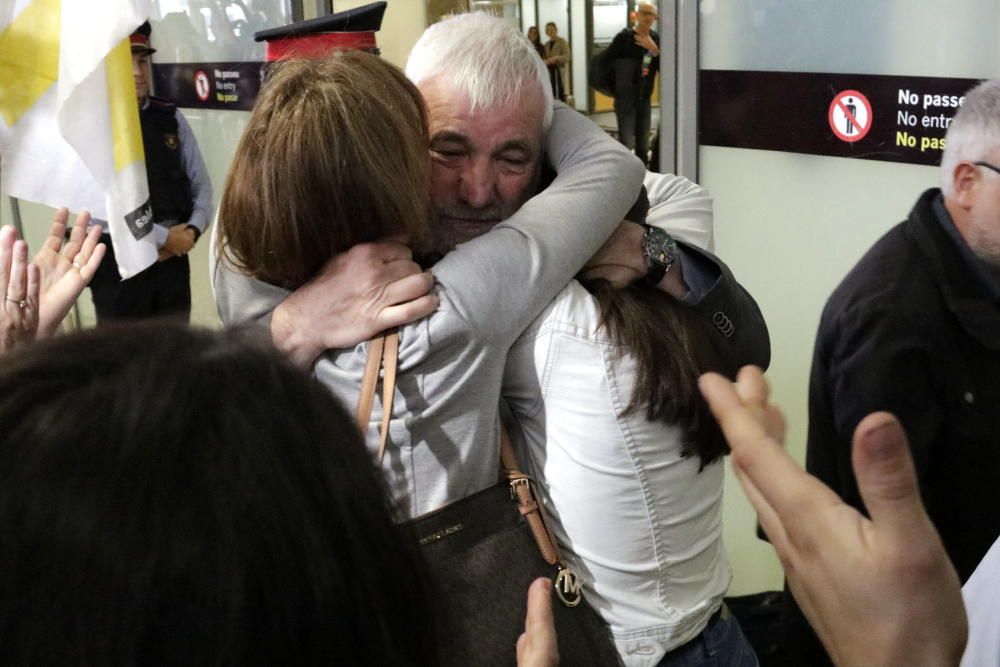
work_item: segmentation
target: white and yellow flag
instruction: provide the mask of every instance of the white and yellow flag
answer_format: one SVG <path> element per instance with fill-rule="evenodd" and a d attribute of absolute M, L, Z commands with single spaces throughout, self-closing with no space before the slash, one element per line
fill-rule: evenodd
<path fill-rule="evenodd" d="M 18 198 L 73 210 L 89 209 L 94 216 L 108 221 L 120 272 L 125 279 L 151 265 L 157 258 L 128 36 L 150 15 L 151 0 L 0 0 L 0 191 Z"/>

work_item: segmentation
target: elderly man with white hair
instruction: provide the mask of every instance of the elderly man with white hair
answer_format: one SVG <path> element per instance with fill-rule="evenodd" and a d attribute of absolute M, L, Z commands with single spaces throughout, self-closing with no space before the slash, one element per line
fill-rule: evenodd
<path fill-rule="evenodd" d="M 962 581 L 966 581 L 1000 534 L 1000 360 L 1000 80 L 991 80 L 970 91 L 949 128 L 941 168 L 942 187 L 922 193 L 908 219 L 885 234 L 854 267 L 829 299 L 819 328 L 810 384 L 807 468 L 856 508 L 864 507 L 851 466 L 851 433 L 864 416 L 877 410 L 895 413 L 907 432 L 926 508 Z M 785 619 L 786 644 L 800 664 L 823 665 L 822 652 L 792 605 Z"/>

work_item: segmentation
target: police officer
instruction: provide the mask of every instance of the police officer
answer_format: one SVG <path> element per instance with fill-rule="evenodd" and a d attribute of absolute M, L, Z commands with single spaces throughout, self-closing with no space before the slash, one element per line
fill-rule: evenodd
<path fill-rule="evenodd" d="M 149 56 L 156 51 L 150 45 L 151 27 L 147 21 L 130 36 L 134 78 L 138 101 L 149 191 L 154 220 L 154 233 L 159 252 L 158 262 L 128 280 L 121 280 L 106 224 L 102 240 L 107 244 L 107 253 L 91 284 L 92 296 L 99 325 L 115 319 L 151 317 L 170 314 L 189 322 L 191 306 L 189 254 L 210 222 L 212 202 L 211 184 L 197 142 L 187 121 L 172 102 L 149 95 L 151 73 Z"/>

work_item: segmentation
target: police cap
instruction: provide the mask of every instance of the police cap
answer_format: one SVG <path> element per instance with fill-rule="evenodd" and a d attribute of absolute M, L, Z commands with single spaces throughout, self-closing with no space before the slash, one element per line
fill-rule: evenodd
<path fill-rule="evenodd" d="M 269 62 L 291 57 L 319 58 L 338 50 L 358 49 L 378 53 L 374 33 L 380 29 L 387 2 L 383 0 L 359 7 L 281 27 L 255 32 L 255 41 L 266 41 L 265 59 Z"/>

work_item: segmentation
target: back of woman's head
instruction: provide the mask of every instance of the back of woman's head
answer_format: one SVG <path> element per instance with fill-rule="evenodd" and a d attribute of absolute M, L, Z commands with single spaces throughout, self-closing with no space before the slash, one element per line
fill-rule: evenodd
<path fill-rule="evenodd" d="M 421 603 L 426 597 L 414 546 L 392 522 L 385 495 L 352 419 L 326 390 L 262 348 L 233 333 L 216 334 L 159 324 L 83 333 L 49 341 L 0 360 L 0 664 L 198 665 L 291 664 L 432 664 L 430 619 Z"/>
<path fill-rule="evenodd" d="M 429 235 L 429 161 L 426 114 L 421 95 L 397 68 L 370 54 L 348 50 L 320 60 L 299 59 L 280 62 L 271 68 L 238 146 L 221 201 L 219 216 L 222 256 L 243 272 L 270 283 L 294 289 L 316 274 L 326 260 L 356 244 L 404 234 L 417 251 Z"/>
<path fill-rule="evenodd" d="M 685 439 L 682 451 L 684 455 L 698 455 L 702 468 L 724 456 L 729 450 L 721 430 L 700 393 L 697 382 L 702 372 L 713 371 L 734 377 L 736 370 L 731 353 L 715 332 L 689 308 L 667 293 L 643 281 L 620 289 L 605 280 L 580 280 L 581 284 L 594 295 L 601 312 L 601 325 L 622 353 L 632 356 L 635 369 L 634 389 L 624 415 L 643 411 L 647 420 L 676 424 L 683 429 Z M 647 193 L 643 186 L 634 205 L 624 216 L 627 221 L 644 223 L 650 206 Z"/>

